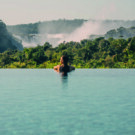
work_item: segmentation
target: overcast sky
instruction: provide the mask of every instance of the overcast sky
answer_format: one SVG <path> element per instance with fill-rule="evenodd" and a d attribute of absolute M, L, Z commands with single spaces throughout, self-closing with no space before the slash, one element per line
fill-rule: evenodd
<path fill-rule="evenodd" d="M 73 19 L 77 18 L 88 19 L 109 19 L 130 20 L 135 20 L 135 0 L 0 0 L 0 19 L 2 19 L 5 23 L 10 25 L 26 23 L 33 23 L 39 21 L 53 20 L 62 19 Z"/>

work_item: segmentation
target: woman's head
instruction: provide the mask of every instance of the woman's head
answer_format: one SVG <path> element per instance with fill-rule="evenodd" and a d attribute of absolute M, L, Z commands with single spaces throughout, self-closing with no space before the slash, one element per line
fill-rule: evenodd
<path fill-rule="evenodd" d="M 60 63 L 66 65 L 68 64 L 68 57 L 64 55 L 63 55 L 60 60 Z"/>

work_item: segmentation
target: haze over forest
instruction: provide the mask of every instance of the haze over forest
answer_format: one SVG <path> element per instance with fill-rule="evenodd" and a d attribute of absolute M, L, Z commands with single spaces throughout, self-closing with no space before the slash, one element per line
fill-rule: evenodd
<path fill-rule="evenodd" d="M 135 1 L 133 0 L 74 0 L 37 0 L 1 0 L 0 9 L 0 19 L 3 21 L 0 21 L 0 68 L 53 68 L 54 66 L 59 64 L 60 57 L 63 55 L 68 55 L 70 64 L 78 68 L 135 68 L 135 15 L 134 17 L 135 9 Z M 64 18 L 66 19 L 59 19 Z"/>
<path fill-rule="evenodd" d="M 134 30 L 135 24 L 134 9 L 135 1 L 133 0 L 102 0 L 94 0 L 96 1 L 90 0 L 73 0 L 75 1 L 70 0 L 66 1 L 66 0 L 61 1 L 59 0 L 51 1 L 53 0 L 40 0 L 36 1 L 30 0 L 29 1 L 23 0 L 1 0 L 0 9 L 0 21 L 1 19 L 0 45 L 2 46 L 1 51 L 10 48 L 16 48 L 22 51 L 22 47 L 34 47 L 38 45 L 44 45 L 45 42 L 49 42 L 54 47 L 58 46 L 60 43 L 73 41 L 78 42 L 85 39 L 92 40 L 99 37 L 103 37 L 107 39 L 111 37 L 117 39 L 121 38 L 126 39 L 135 36 L 135 28 Z M 59 19 L 61 18 L 67 18 L 65 19 Z"/>
<path fill-rule="evenodd" d="M 76 19 L 72 20 L 58 19 L 60 20 L 47 21 L 34 23 L 26 24 L 15 25 L 7 26 L 8 31 L 11 33 L 17 38 L 21 40 L 24 47 L 33 47 L 38 45 L 42 45 L 46 42 L 48 42 L 52 44 L 53 46 L 57 46 L 59 44 L 63 42 L 67 42 L 74 41 L 79 42 L 84 39 L 93 39 L 97 37 L 102 37 L 109 38 L 111 35 L 109 33 L 110 29 L 112 33 L 113 30 L 113 38 L 120 38 L 120 36 L 124 37 L 125 39 L 134 36 L 133 31 L 132 33 L 126 30 L 126 28 L 134 27 L 135 25 L 135 21 L 114 20 L 92 20 Z M 121 35 L 120 33 L 119 30 L 123 30 Z M 120 27 L 124 27 L 123 29 L 119 29 Z"/>

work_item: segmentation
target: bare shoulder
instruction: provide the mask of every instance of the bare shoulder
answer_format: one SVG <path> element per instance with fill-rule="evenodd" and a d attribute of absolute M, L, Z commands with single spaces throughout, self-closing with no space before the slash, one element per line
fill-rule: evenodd
<path fill-rule="evenodd" d="M 54 66 L 54 70 L 58 72 L 59 72 L 60 66 L 61 65 L 56 65 L 58 66 Z"/>

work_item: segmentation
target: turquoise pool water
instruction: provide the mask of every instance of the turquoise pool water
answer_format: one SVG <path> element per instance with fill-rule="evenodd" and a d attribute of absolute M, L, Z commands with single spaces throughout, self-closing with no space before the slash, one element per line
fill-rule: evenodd
<path fill-rule="evenodd" d="M 49 69 L 0 69 L 0 135 L 135 135 L 135 69 L 99 69 L 101 70 L 93 69 L 79 69 L 71 73 L 69 73 L 67 77 L 63 77 L 59 74 Z"/>

